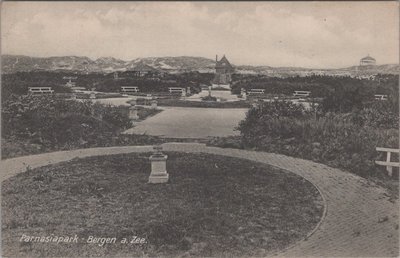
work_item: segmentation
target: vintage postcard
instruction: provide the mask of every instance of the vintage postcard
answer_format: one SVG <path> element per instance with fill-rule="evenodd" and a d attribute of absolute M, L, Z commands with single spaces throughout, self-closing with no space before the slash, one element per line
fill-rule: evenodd
<path fill-rule="evenodd" d="M 5 1 L 1 3 L 1 257 L 398 257 L 399 251 L 399 3 L 395 1 L 343 1 L 189 2 L 92 1 L 88 2 Z"/>

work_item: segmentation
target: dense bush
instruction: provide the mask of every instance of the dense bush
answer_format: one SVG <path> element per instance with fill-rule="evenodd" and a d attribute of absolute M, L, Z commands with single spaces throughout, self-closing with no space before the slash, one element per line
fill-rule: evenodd
<path fill-rule="evenodd" d="M 381 123 L 373 119 L 378 111 L 370 109 L 364 109 L 354 113 L 342 114 L 328 113 L 316 118 L 310 113 L 305 112 L 302 107 L 288 103 L 275 101 L 261 104 L 258 108 L 253 108 L 248 111 L 246 119 L 241 122 L 238 128 L 241 133 L 241 140 L 244 147 L 285 154 L 313 160 L 349 170 L 363 176 L 373 175 L 376 171 L 374 162 L 378 157 L 375 147 L 380 146 L 398 148 L 398 130 L 396 124 L 384 117 L 377 116 L 383 119 Z"/>
<path fill-rule="evenodd" d="M 77 87 L 83 87 L 88 90 L 94 89 L 103 92 L 120 92 L 122 86 L 138 86 L 141 93 L 168 92 L 168 87 L 190 87 L 192 93 L 197 93 L 201 91 L 200 84 L 209 84 L 214 75 L 210 73 L 189 72 L 180 74 L 152 75 L 148 75 L 141 77 L 134 76 L 130 71 L 119 73 L 119 79 L 115 80 L 112 73 L 107 74 L 101 73 L 92 73 L 88 74 L 64 71 L 32 71 L 30 72 L 19 72 L 11 74 L 2 74 L 2 102 L 6 101 L 12 94 L 21 95 L 28 93 L 28 87 L 51 87 L 57 93 L 71 92 L 70 88 L 66 86 L 69 77 L 77 77 L 73 80 Z"/>
<path fill-rule="evenodd" d="M 50 146 L 56 149 L 63 148 L 70 148 L 95 142 L 101 137 L 110 137 L 114 136 L 122 130 L 131 126 L 131 122 L 128 118 L 125 110 L 121 107 L 103 106 L 99 104 L 92 104 L 89 100 L 84 102 L 58 99 L 53 96 L 28 96 L 13 96 L 3 104 L 2 117 L 2 137 L 7 138 L 15 138 L 25 139 L 32 142 L 46 146 Z"/>
<path fill-rule="evenodd" d="M 392 104 L 387 101 L 376 101 L 369 103 L 362 109 L 351 113 L 352 122 L 353 122 L 361 126 L 371 126 L 377 128 L 382 128 L 386 129 L 395 128 L 399 128 L 399 115 L 398 110 L 394 109 Z"/>
<path fill-rule="evenodd" d="M 213 96 L 208 95 L 208 96 L 201 97 L 202 101 L 217 101 L 217 98 Z"/>
<path fill-rule="evenodd" d="M 51 87 L 53 91 L 57 93 L 61 93 L 72 92 L 68 87 L 65 87 L 66 80 L 62 78 L 68 74 L 66 74 L 51 72 L 19 72 L 14 74 L 3 74 L 1 83 L 2 85 L 2 102 L 6 101 L 10 96 L 14 94 L 19 95 L 28 94 L 28 87 Z"/>
<path fill-rule="evenodd" d="M 399 79 L 398 75 L 386 75 L 377 75 L 372 79 L 362 79 L 345 76 L 340 77 L 336 76 L 316 75 L 302 77 L 298 76 L 283 78 L 272 77 L 259 75 L 234 76 L 234 82 L 232 88 L 233 94 L 240 94 L 242 88 L 248 90 L 256 88 L 265 90 L 265 94 L 275 96 L 280 95 L 291 96 L 295 90 L 311 91 L 311 98 L 322 98 L 323 100 L 321 107 L 325 112 L 350 112 L 355 108 L 361 109 L 369 102 L 374 101 L 374 94 L 381 94 L 388 95 L 388 101 L 393 111 L 398 113 L 399 107 L 399 90 L 398 85 Z"/>

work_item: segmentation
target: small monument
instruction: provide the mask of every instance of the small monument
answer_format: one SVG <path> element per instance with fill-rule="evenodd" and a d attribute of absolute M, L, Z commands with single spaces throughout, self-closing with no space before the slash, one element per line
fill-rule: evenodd
<path fill-rule="evenodd" d="M 158 104 L 157 100 L 153 99 L 151 102 L 151 108 L 153 109 L 157 109 L 157 102 Z"/>
<path fill-rule="evenodd" d="M 208 95 L 211 96 L 211 94 L 212 86 L 209 86 L 208 89 Z"/>
<path fill-rule="evenodd" d="M 91 92 L 90 95 L 90 99 L 96 99 L 96 96 L 94 92 Z"/>
<path fill-rule="evenodd" d="M 129 108 L 129 119 L 136 120 L 140 119 L 139 118 L 138 113 L 138 108 L 136 106 L 136 100 L 135 103 L 131 103 L 131 106 Z"/>
<path fill-rule="evenodd" d="M 242 99 L 246 100 L 247 98 L 247 94 L 244 88 L 241 88 L 241 93 Z"/>
<path fill-rule="evenodd" d="M 189 94 L 191 94 L 191 90 L 190 87 L 187 87 L 187 94 L 191 95 Z"/>
<path fill-rule="evenodd" d="M 254 99 L 253 103 L 252 104 L 253 108 L 258 108 L 259 104 L 259 103 L 258 99 Z"/>
<path fill-rule="evenodd" d="M 168 156 L 162 153 L 162 146 L 160 145 L 156 145 L 153 147 L 154 153 L 150 156 L 149 160 L 151 161 L 151 172 L 150 174 L 148 183 L 156 184 L 159 183 L 167 183 L 169 179 L 169 175 L 166 168 L 166 163 Z"/>
<path fill-rule="evenodd" d="M 186 97 L 186 89 L 184 88 L 182 88 L 182 94 L 181 92 L 182 96 L 181 94 L 182 97 Z"/>

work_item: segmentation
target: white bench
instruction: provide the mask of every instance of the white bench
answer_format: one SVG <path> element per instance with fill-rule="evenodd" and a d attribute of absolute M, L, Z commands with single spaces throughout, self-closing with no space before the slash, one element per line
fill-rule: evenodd
<path fill-rule="evenodd" d="M 265 90 L 263 89 L 249 89 L 251 90 L 247 93 L 250 94 L 264 94 L 265 92 Z"/>
<path fill-rule="evenodd" d="M 121 92 L 126 93 L 135 93 L 139 92 L 139 88 L 135 86 L 125 86 L 121 87 Z"/>
<path fill-rule="evenodd" d="M 39 93 L 37 94 L 52 93 L 55 91 L 50 87 L 29 87 L 28 89 L 30 93 L 34 94 Z"/>
<path fill-rule="evenodd" d="M 181 93 L 186 90 L 183 88 L 171 88 L 173 87 L 169 88 L 169 93 Z"/>
<path fill-rule="evenodd" d="M 388 96 L 386 95 L 374 95 L 376 101 L 377 100 L 387 100 L 388 98 Z"/>
<path fill-rule="evenodd" d="M 293 96 L 296 97 L 309 97 L 311 93 L 311 91 L 294 91 Z"/>
<path fill-rule="evenodd" d="M 386 161 L 375 161 L 376 164 L 380 165 L 385 166 L 389 176 L 392 176 L 393 171 L 393 167 L 400 167 L 400 162 L 392 162 L 391 159 L 391 153 L 395 153 L 399 154 L 400 152 L 400 150 L 398 149 L 389 148 L 377 147 L 375 151 L 386 152 Z"/>

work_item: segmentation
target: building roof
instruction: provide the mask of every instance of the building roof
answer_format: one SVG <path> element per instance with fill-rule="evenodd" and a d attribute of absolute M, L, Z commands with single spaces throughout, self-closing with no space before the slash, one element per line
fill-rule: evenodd
<path fill-rule="evenodd" d="M 368 56 L 365 57 L 360 60 L 365 61 L 369 60 L 372 61 L 376 61 L 376 60 L 368 55 Z"/>
<path fill-rule="evenodd" d="M 216 68 L 225 68 L 232 69 L 233 71 L 233 67 L 224 55 L 221 59 L 222 60 L 217 61 L 216 64 Z"/>

